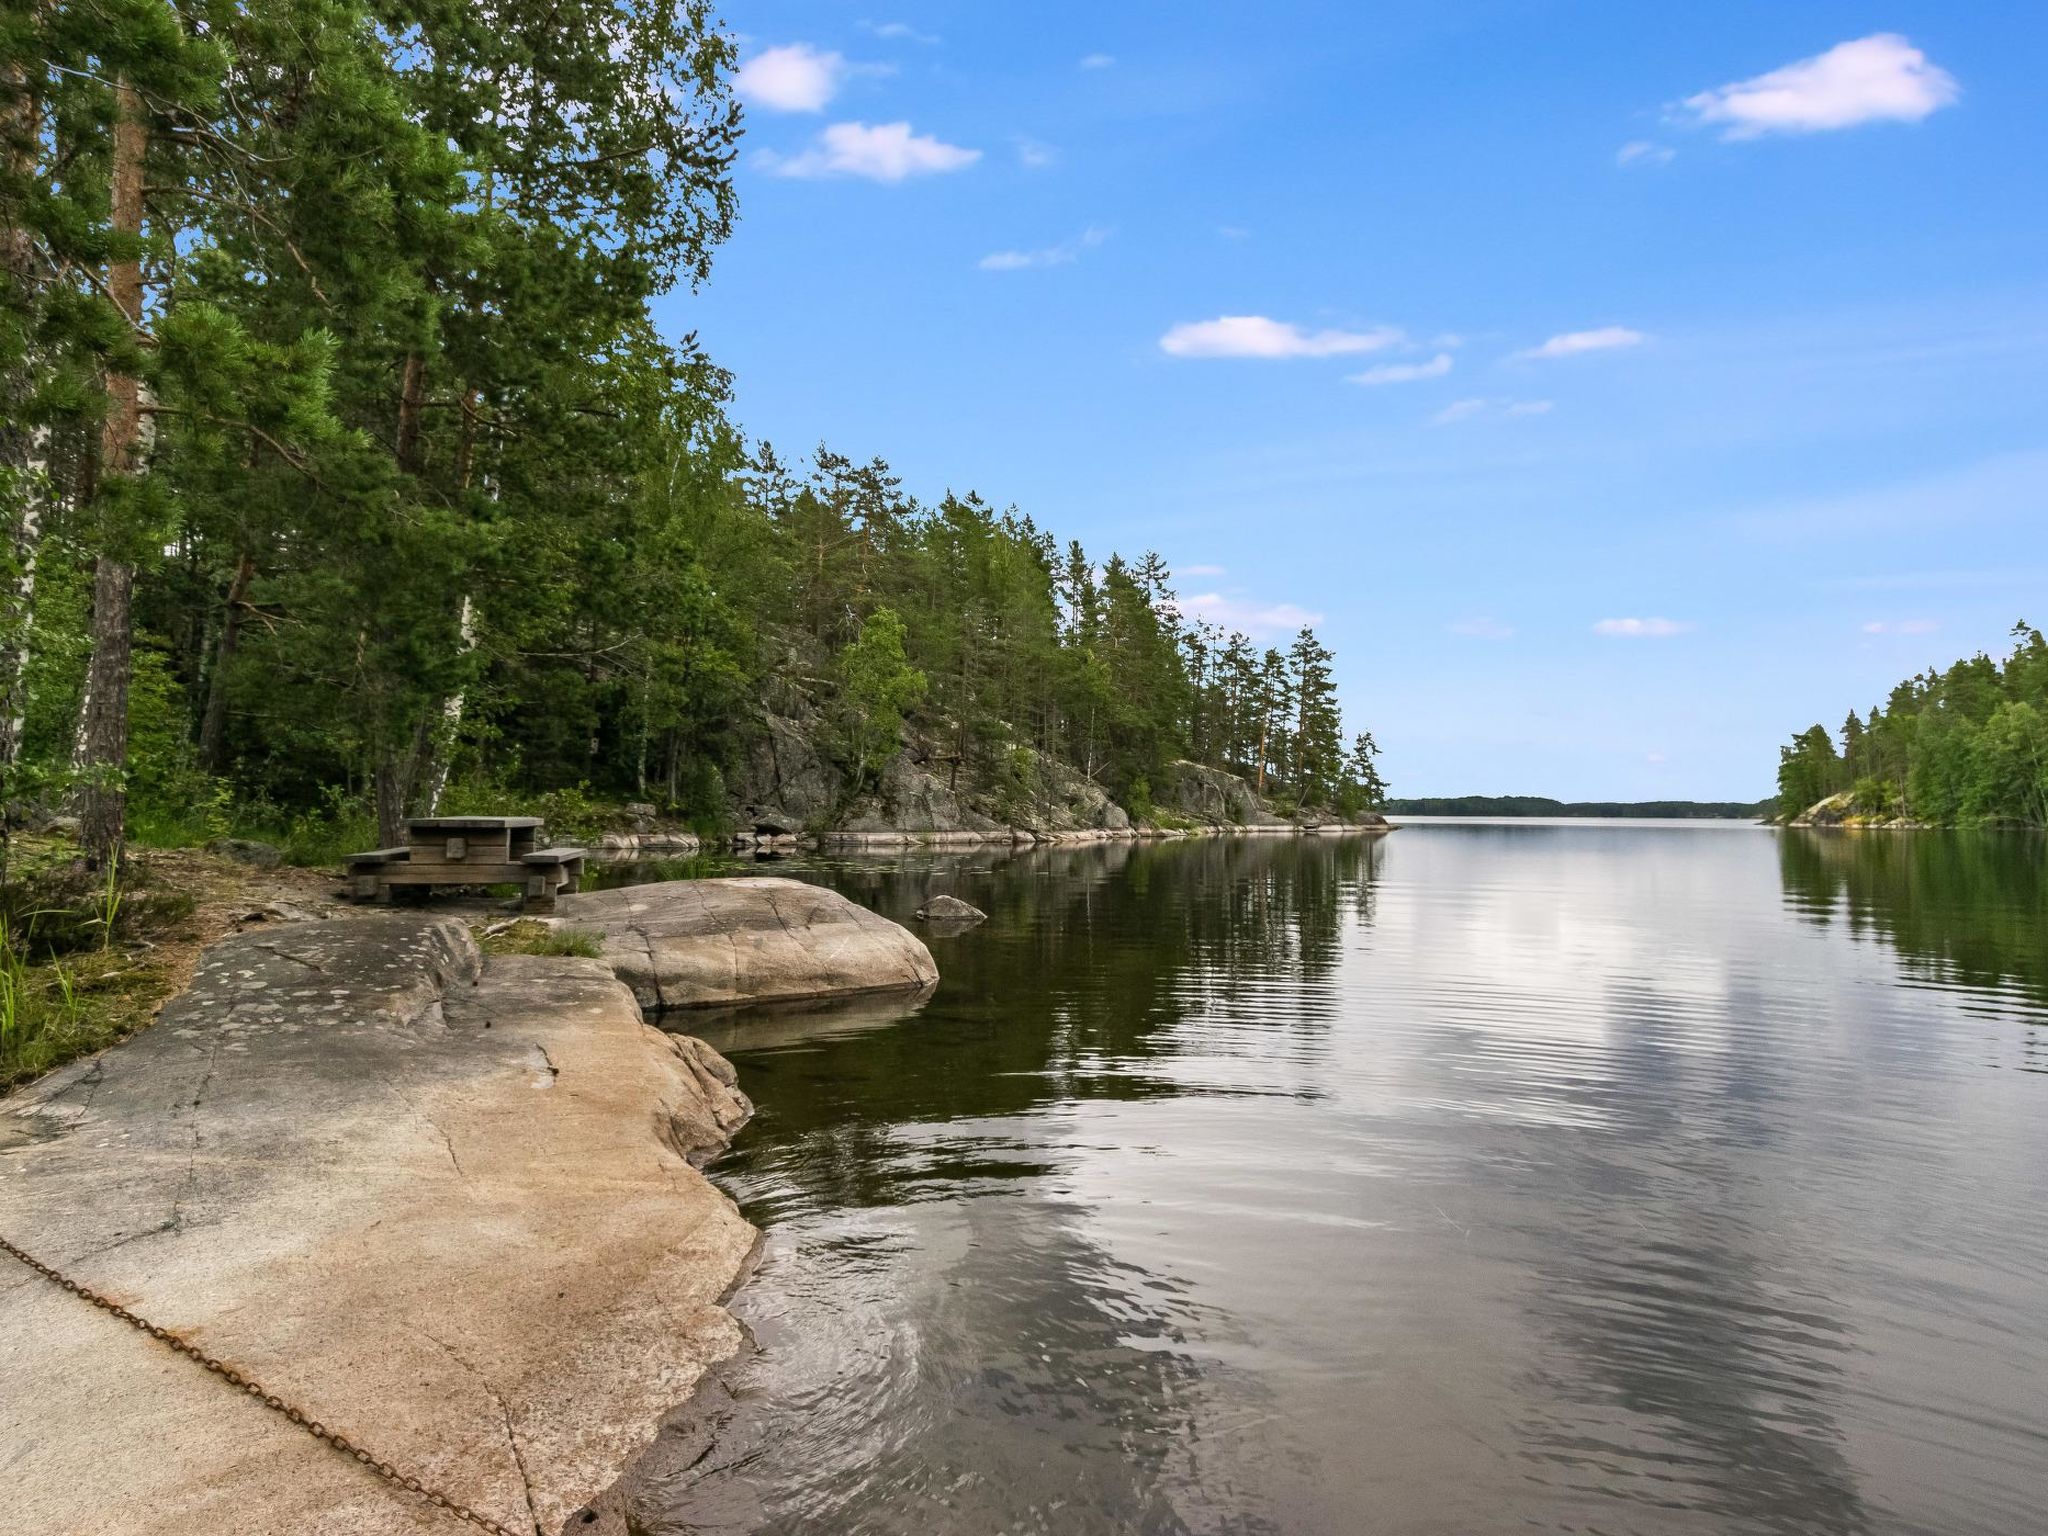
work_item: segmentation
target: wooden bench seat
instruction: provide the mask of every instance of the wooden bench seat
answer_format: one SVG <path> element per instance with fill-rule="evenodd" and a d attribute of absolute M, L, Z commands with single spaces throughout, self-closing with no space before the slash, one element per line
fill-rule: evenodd
<path fill-rule="evenodd" d="M 564 890 L 574 893 L 579 887 L 587 856 L 587 851 L 579 847 L 559 846 L 523 854 L 522 861 L 527 871 L 524 907 L 527 911 L 552 912 L 557 895 Z"/>
<path fill-rule="evenodd" d="M 407 845 L 349 854 L 346 859 L 352 898 L 359 901 L 376 899 L 384 892 L 386 873 L 391 866 L 408 862 L 411 850 Z"/>
<path fill-rule="evenodd" d="M 560 846 L 527 853 L 522 856 L 522 862 L 531 865 L 552 865 L 581 864 L 587 857 L 587 851 L 580 847 Z"/>

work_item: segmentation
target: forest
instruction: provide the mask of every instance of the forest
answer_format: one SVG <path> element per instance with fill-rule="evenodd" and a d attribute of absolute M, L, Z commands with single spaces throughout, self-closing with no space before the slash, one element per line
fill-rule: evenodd
<path fill-rule="evenodd" d="M 732 174 L 745 127 L 730 88 L 736 46 L 703 0 L 506 0 L 53 0 L 9 9 L 0 37 L 0 562 L 0 796 L 15 819 L 75 807 L 88 867 L 118 866 L 124 845 L 287 830 L 295 848 L 394 842 L 408 813 L 511 809 L 542 794 L 643 801 L 713 831 L 732 813 L 726 777 L 773 684 L 801 689 L 827 750 L 855 789 L 873 783 L 908 731 L 950 743 L 950 758 L 1021 774 L 1045 756 L 1070 765 L 1142 817 L 1183 759 L 1240 773 L 1282 805 L 1364 809 L 1383 799 L 1370 734 L 1345 732 L 1327 650 L 1310 630 L 1270 647 L 1181 613 L 1163 561 L 1083 550 L 1018 509 L 967 491 L 921 502 L 886 464 L 820 447 L 795 460 L 749 438 L 728 414 L 731 379 L 694 339 L 657 330 L 652 302 L 703 285 L 739 213 Z"/>
<path fill-rule="evenodd" d="M 1771 812 L 1774 803 L 1674 801 L 1625 802 L 1591 801 L 1562 802 L 1545 796 L 1476 796 L 1397 798 L 1386 801 L 1385 809 L 1392 814 L 1439 816 L 1614 818 L 1639 819 L 1753 819 Z"/>
<path fill-rule="evenodd" d="M 1847 795 L 1847 813 L 1869 818 L 1904 819 L 1936 825 L 2048 825 L 2048 645 L 2040 631 L 2021 621 L 2012 630 L 2013 649 L 2002 663 L 1983 653 L 1899 682 L 1882 706 L 1846 715 L 1837 739 L 1818 723 L 1797 734 L 1780 752 L 1778 808 L 1782 817 L 1798 816 L 1828 796 Z"/>

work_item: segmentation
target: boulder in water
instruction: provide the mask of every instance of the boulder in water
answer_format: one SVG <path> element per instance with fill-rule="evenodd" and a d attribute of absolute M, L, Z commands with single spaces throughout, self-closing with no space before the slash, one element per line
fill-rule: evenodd
<path fill-rule="evenodd" d="M 926 987 L 937 981 L 937 968 L 924 944 L 905 928 L 824 887 L 789 878 L 746 877 L 661 882 L 558 897 L 557 924 L 602 934 L 603 958 L 647 1008 L 707 1007 Z"/>
<path fill-rule="evenodd" d="M 915 914 L 920 921 L 947 924 L 971 924 L 986 921 L 987 914 L 965 901 L 951 895 L 940 895 L 930 898 Z"/>

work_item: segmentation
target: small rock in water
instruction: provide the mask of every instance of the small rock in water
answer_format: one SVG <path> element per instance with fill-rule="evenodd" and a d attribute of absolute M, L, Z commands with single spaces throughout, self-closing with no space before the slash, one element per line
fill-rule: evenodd
<path fill-rule="evenodd" d="M 950 895 L 941 895 L 930 898 L 914 915 L 921 921 L 949 923 L 976 923 L 986 920 L 986 914 L 966 901 Z"/>

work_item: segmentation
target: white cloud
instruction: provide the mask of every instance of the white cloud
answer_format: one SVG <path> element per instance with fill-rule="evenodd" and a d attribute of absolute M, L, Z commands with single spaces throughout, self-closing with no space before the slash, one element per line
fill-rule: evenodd
<path fill-rule="evenodd" d="M 1249 238 L 1250 231 L 1243 227 L 1231 225 L 1218 226 L 1217 232 L 1220 237 L 1234 241 Z"/>
<path fill-rule="evenodd" d="M 1241 631 L 1253 639 L 1268 639 L 1297 632 L 1301 627 L 1321 624 L 1323 615 L 1286 602 L 1268 603 L 1212 592 L 1181 598 L 1179 605 L 1183 613 L 1217 624 L 1227 630 Z"/>
<path fill-rule="evenodd" d="M 1665 638 L 1685 633 L 1695 628 L 1691 623 L 1659 617 L 1599 619 L 1592 627 L 1594 634 L 1610 637 L 1637 638 Z"/>
<path fill-rule="evenodd" d="M 1879 121 L 1917 122 L 1959 98 L 1958 82 L 1900 34 L 1880 33 L 1835 46 L 1821 54 L 1747 80 L 1730 83 L 1688 98 L 1681 105 L 1695 123 L 1724 125 L 1724 139 L 1749 139 L 1772 133 L 1808 133 L 1842 129 Z"/>
<path fill-rule="evenodd" d="M 1653 749 L 1646 752 L 1644 756 L 1645 762 L 1653 766 L 1662 766 L 1666 761 L 1665 752 Z"/>
<path fill-rule="evenodd" d="M 1617 153 L 1615 162 L 1622 167 L 1667 165 L 1676 158 L 1676 151 L 1667 146 L 1646 140 L 1635 140 L 1623 145 Z"/>
<path fill-rule="evenodd" d="M 782 112 L 820 112 L 828 104 L 849 69 L 841 54 L 813 49 L 809 44 L 798 43 L 765 50 L 744 62 L 734 77 L 734 91 L 747 106 Z"/>
<path fill-rule="evenodd" d="M 927 45 L 937 45 L 941 40 L 939 36 L 921 31 L 907 23 L 895 21 L 881 23 L 863 22 L 864 28 L 877 38 L 894 41 L 909 41 Z"/>
<path fill-rule="evenodd" d="M 1914 636 L 1934 633 L 1940 626 L 1936 621 L 1924 619 L 1907 619 L 1894 621 L 1870 621 L 1861 626 L 1864 633 L 1874 635 L 1888 634 Z"/>
<path fill-rule="evenodd" d="M 1551 359 L 1599 351 L 1635 347 L 1648 340 L 1644 333 L 1623 326 L 1609 326 L 1589 330 L 1565 333 L 1553 336 L 1539 346 L 1514 354 L 1521 359 Z"/>
<path fill-rule="evenodd" d="M 1048 247 L 1032 250 L 1008 250 L 991 253 L 981 258 L 977 265 L 985 271 L 1009 271 L 1068 264 L 1075 262 L 1083 251 L 1101 245 L 1108 237 L 1108 230 L 1091 227 L 1072 240 Z"/>
<path fill-rule="evenodd" d="M 1078 62 L 1078 67 L 1084 70 L 1096 70 L 1110 68 L 1115 62 L 1114 57 L 1106 53 L 1094 52 L 1081 57 Z"/>
<path fill-rule="evenodd" d="M 1226 574 L 1226 567 L 1215 564 L 1198 564 L 1182 567 L 1175 573 L 1177 577 L 1194 578 L 1216 577 Z"/>
<path fill-rule="evenodd" d="M 1440 427 L 1481 418 L 1529 418 L 1550 414 L 1555 403 L 1548 400 L 1528 400 L 1524 401 L 1472 397 L 1452 402 L 1430 418 L 1430 425 Z"/>
<path fill-rule="evenodd" d="M 1344 355 L 1376 351 L 1401 340 L 1400 332 L 1386 327 L 1364 332 L 1333 330 L 1307 332 L 1296 325 L 1260 316 L 1224 316 L 1213 320 L 1176 324 L 1159 341 L 1160 348 L 1172 356 L 1196 358 L 1293 358 Z"/>
<path fill-rule="evenodd" d="M 1043 169 L 1057 163 L 1058 151 L 1051 145 L 1025 136 L 1015 140 L 1016 157 L 1020 165 L 1027 169 Z"/>
<path fill-rule="evenodd" d="M 850 121 L 827 126 L 813 146 L 791 157 L 765 153 L 760 162 L 775 175 L 804 179 L 851 176 L 886 182 L 900 181 L 910 177 L 962 170 L 979 159 L 982 151 L 948 144 L 932 136 L 914 134 L 907 122 L 872 125 Z"/>
<path fill-rule="evenodd" d="M 1453 358 L 1445 351 L 1426 362 L 1409 364 L 1389 364 L 1377 366 L 1347 377 L 1348 382 L 1369 387 L 1443 377 L 1453 368 Z"/>
<path fill-rule="evenodd" d="M 1510 626 L 1488 617 L 1479 617 L 1454 622 L 1446 627 L 1450 633 L 1466 637 L 1491 640 L 1504 640 L 1513 638 L 1515 630 Z"/>

